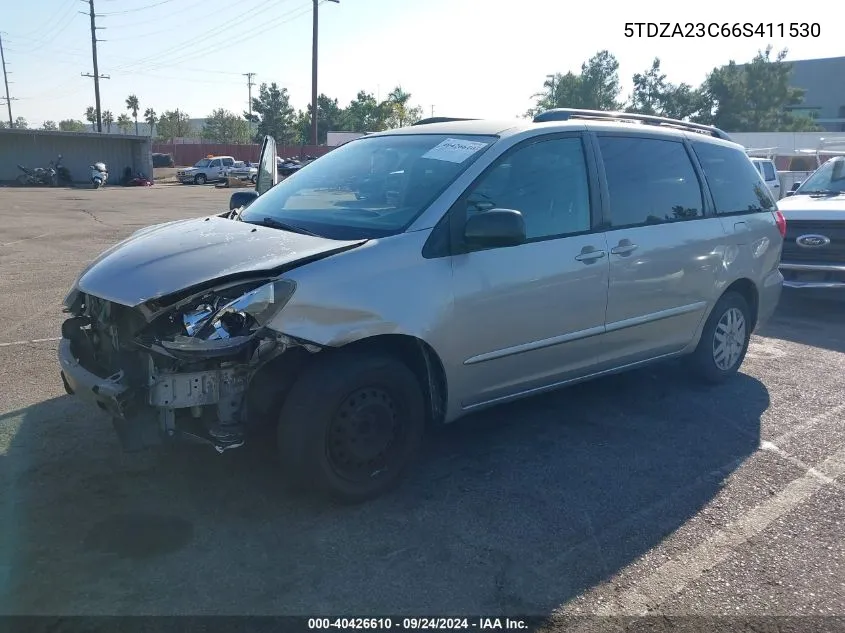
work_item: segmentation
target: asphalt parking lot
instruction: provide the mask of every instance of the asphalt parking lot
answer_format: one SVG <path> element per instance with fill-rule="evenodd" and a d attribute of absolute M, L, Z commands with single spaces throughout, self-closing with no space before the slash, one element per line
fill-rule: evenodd
<path fill-rule="evenodd" d="M 715 388 L 698 385 L 671 363 L 601 380 L 479 414 L 431 436 L 418 467 L 399 490 L 364 506 L 338 508 L 290 497 L 282 489 L 268 447 L 249 447 L 219 455 L 201 445 L 123 455 L 106 417 L 64 394 L 55 356 L 63 296 L 87 261 L 140 226 L 227 209 L 229 190 L 159 184 L 149 189 L 59 190 L 0 189 L 0 614 L 169 614 L 548 615 L 595 614 L 794 615 L 845 616 L 845 307 L 785 298 L 773 320 L 754 337 L 742 373 L 731 383 Z"/>

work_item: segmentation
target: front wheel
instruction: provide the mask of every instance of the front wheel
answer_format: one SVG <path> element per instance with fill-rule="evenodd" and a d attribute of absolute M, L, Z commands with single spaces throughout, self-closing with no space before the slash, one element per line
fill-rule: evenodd
<path fill-rule="evenodd" d="M 340 352 L 331 357 L 315 360 L 291 388 L 281 412 L 277 435 L 282 468 L 296 488 L 314 490 L 346 503 L 360 502 L 382 494 L 397 484 L 419 450 L 425 425 L 424 399 L 416 376 L 405 364 L 389 355 Z"/>
<path fill-rule="evenodd" d="M 26 174 L 22 174 L 17 176 L 16 181 L 19 186 L 27 186 L 29 183 L 29 178 Z"/>
<path fill-rule="evenodd" d="M 194 183 L 198 185 L 202 185 L 206 184 L 207 180 L 206 176 L 203 174 L 197 174 L 194 179 Z"/>
<path fill-rule="evenodd" d="M 689 358 L 690 367 L 698 376 L 711 383 L 719 383 L 736 374 L 743 361 L 747 351 L 752 330 L 751 313 L 748 303 L 743 296 L 735 292 L 728 292 L 720 298 L 714 307 L 703 329 L 701 338 L 695 351 Z"/>

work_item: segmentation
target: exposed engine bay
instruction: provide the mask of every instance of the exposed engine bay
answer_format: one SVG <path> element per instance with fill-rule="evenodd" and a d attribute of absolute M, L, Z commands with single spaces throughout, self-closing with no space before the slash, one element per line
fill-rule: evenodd
<path fill-rule="evenodd" d="M 66 298 L 65 311 L 73 315 L 63 323 L 59 354 L 66 391 L 94 401 L 100 408 L 110 413 L 125 450 L 131 450 L 184 434 L 212 443 L 219 452 L 242 445 L 248 414 L 248 392 L 254 378 L 259 371 L 292 347 L 312 353 L 319 351 L 319 346 L 297 341 L 267 327 L 268 322 L 289 301 L 296 287 L 291 279 L 265 279 L 235 282 L 200 291 L 183 292 L 129 307 L 74 290 Z"/>

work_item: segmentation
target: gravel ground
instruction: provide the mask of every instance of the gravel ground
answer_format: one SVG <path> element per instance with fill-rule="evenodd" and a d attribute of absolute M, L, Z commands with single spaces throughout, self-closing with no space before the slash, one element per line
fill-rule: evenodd
<path fill-rule="evenodd" d="M 576 615 L 627 616 L 641 613 L 702 616 L 845 615 L 845 426 L 843 306 L 785 298 L 774 320 L 754 337 L 742 374 L 718 389 L 697 385 L 671 362 L 480 413 L 432 435 L 418 467 L 395 493 L 363 506 L 338 508 L 291 498 L 282 492 L 268 446 L 253 446 L 219 456 L 203 446 L 189 446 L 136 454 L 121 454 L 107 418 L 63 393 L 55 357 L 62 298 L 86 261 L 140 226 L 226 209 L 229 192 L 212 188 L 159 185 L 148 189 L 60 190 L 0 189 L 0 482 L 0 613 L 57 615 L 222 614 L 391 614 L 544 615 L 560 629 Z"/>

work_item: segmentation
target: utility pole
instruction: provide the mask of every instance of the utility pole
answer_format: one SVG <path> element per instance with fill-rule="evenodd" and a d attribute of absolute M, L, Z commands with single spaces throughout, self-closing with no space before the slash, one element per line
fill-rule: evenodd
<path fill-rule="evenodd" d="M 431 105 L 431 116 L 433 119 L 434 115 L 434 110 L 435 106 L 433 105 Z"/>
<path fill-rule="evenodd" d="M 251 88 L 255 85 L 252 80 L 256 73 L 250 72 L 242 74 L 246 76 L 248 81 L 248 105 L 249 119 L 248 124 L 251 137 L 252 133 L 252 103 Z"/>
<path fill-rule="evenodd" d="M 318 109 L 317 107 L 318 93 L 318 8 L 319 0 L 313 0 L 313 24 L 312 47 L 312 92 L 311 115 L 311 135 L 312 145 L 318 146 Z M 327 0 L 332 2 L 339 3 L 339 0 Z"/>
<path fill-rule="evenodd" d="M 11 103 L 12 98 L 10 97 L 9 89 L 6 66 L 2 42 L 2 35 L 0 35 L 0 61 L 2 64 L 5 88 L 7 106 L 8 110 L 9 126 L 11 129 L 14 125 L 12 116 Z"/>
<path fill-rule="evenodd" d="M 92 46 L 93 68 L 93 74 L 87 73 L 81 73 L 82 76 L 90 77 L 94 79 L 97 128 L 98 132 L 102 133 L 101 101 L 100 103 L 99 78 L 109 79 L 110 77 L 106 75 L 100 75 L 98 70 L 97 45 L 96 30 L 104 27 L 96 27 L 95 18 L 94 0 L 87 0 L 89 6 L 90 25 Z M 85 2 L 86 0 L 80 0 Z"/>

